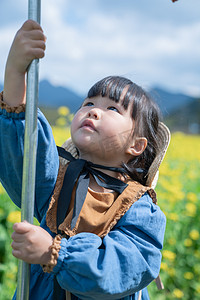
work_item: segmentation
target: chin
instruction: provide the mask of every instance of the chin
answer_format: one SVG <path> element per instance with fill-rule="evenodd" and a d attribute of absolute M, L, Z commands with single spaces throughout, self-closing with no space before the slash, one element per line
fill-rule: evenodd
<path fill-rule="evenodd" d="M 83 153 L 90 152 L 95 151 L 93 150 L 97 148 L 97 145 L 93 142 L 95 141 L 92 141 L 91 137 L 82 137 L 78 138 L 72 138 L 72 140 L 74 144 L 79 151 L 79 153 Z"/>

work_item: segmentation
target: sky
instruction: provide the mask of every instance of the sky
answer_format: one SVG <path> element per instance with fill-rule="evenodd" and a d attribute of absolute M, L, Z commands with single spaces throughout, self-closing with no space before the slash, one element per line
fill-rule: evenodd
<path fill-rule="evenodd" d="M 108 75 L 119 75 L 127 77 L 146 89 L 157 86 L 173 92 L 179 92 L 194 96 L 200 96 L 200 0 L 179 0 L 173 4 L 171 0 L 42 0 L 41 15 L 41 24 L 47 38 L 46 56 L 40 61 L 40 80 L 46 79 L 55 85 L 69 87 L 80 95 L 85 94 L 92 85 L 97 81 Z M 10 46 L 15 34 L 27 18 L 28 12 L 28 0 L 0 0 L 1 19 L 0 26 L 0 82 L 3 83 L 5 65 Z"/>

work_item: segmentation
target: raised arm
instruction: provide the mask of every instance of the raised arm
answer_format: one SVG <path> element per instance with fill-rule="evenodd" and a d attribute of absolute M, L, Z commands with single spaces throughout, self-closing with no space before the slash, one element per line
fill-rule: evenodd
<path fill-rule="evenodd" d="M 23 156 L 24 133 L 25 123 L 25 104 L 25 88 L 26 88 L 25 81 L 26 71 L 31 61 L 35 58 L 43 58 L 45 49 L 45 37 L 39 24 L 30 20 L 25 22 L 16 35 L 10 50 L 7 61 L 5 73 L 4 92 L 0 94 L 0 180 L 13 202 L 20 207 L 21 203 L 21 192 L 22 178 Z M 40 110 L 38 110 L 38 139 L 37 154 L 36 177 L 36 190 L 35 215 L 40 222 L 47 207 L 49 198 L 53 190 L 57 176 L 59 161 L 56 147 L 50 126 Z"/>

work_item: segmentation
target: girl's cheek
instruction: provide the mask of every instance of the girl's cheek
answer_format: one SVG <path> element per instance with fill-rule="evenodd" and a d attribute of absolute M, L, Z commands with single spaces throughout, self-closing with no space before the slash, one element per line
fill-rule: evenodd
<path fill-rule="evenodd" d="M 78 111 L 74 116 L 73 121 L 72 119 L 71 127 L 76 127 L 76 124 L 77 126 L 80 121 L 80 114 Z"/>
<path fill-rule="evenodd" d="M 75 115 L 72 121 L 71 126 L 71 135 L 73 135 L 80 127 L 83 119 L 83 115 L 82 113 L 78 111 Z"/>
<path fill-rule="evenodd" d="M 76 129 L 77 125 L 76 126 L 77 122 L 76 117 L 75 115 L 74 117 L 71 124 L 71 135 L 73 135 Z"/>

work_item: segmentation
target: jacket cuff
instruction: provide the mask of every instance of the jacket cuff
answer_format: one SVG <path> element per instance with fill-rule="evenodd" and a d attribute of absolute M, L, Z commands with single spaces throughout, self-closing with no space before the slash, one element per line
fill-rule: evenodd
<path fill-rule="evenodd" d="M 22 112 L 25 112 L 25 104 L 22 104 L 16 107 L 12 107 L 7 104 L 3 101 L 3 90 L 0 94 L 0 107 L 1 109 L 5 109 L 8 113 L 16 113 L 18 114 Z"/>
<path fill-rule="evenodd" d="M 59 252 L 61 248 L 61 244 L 62 236 L 60 235 L 58 235 L 54 238 L 53 243 L 51 247 L 51 258 L 47 265 L 43 265 L 42 267 L 44 272 L 50 273 L 52 272 L 54 267 L 57 265 L 57 261 L 59 254 Z"/>

